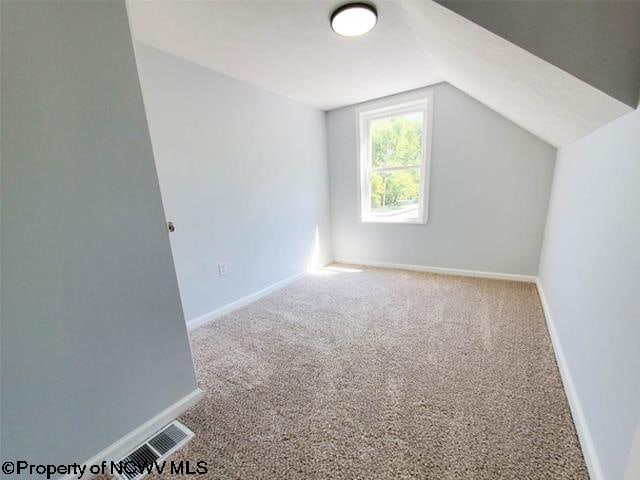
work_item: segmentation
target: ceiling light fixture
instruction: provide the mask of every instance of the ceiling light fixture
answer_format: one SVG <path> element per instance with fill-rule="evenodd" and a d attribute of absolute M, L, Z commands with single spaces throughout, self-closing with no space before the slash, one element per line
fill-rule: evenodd
<path fill-rule="evenodd" d="M 330 23 L 334 32 L 342 36 L 353 37 L 363 35 L 373 29 L 377 22 L 377 10 L 372 4 L 357 2 L 344 5 L 338 8 L 332 13 Z"/>

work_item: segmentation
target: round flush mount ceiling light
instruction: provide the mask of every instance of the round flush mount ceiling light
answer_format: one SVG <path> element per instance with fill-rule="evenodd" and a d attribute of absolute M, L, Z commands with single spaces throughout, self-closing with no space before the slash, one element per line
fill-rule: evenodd
<path fill-rule="evenodd" d="M 336 9 L 331 16 L 331 27 L 334 32 L 342 36 L 353 37 L 363 35 L 373 29 L 377 22 L 377 11 L 375 7 L 367 3 L 363 3 L 358 2 L 344 5 Z"/>

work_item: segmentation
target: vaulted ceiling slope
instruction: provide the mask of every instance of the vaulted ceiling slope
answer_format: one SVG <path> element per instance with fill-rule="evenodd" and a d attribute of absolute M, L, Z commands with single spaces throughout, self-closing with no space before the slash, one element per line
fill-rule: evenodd
<path fill-rule="evenodd" d="M 328 110 L 444 81 L 450 83 L 540 138 L 557 147 L 568 144 L 631 110 L 629 106 L 561 69 L 441 5 L 429 0 L 376 1 L 379 13 L 379 24 L 368 34 L 360 38 L 347 39 L 334 35 L 327 19 L 336 5 L 336 0 L 225 1 L 129 0 L 128 5 L 133 35 L 136 40 L 230 76 L 323 110 Z"/>
<path fill-rule="evenodd" d="M 435 0 L 440 4 L 573 75 L 634 108 L 638 106 L 640 90 L 640 1 L 580 1 L 550 0 L 542 2 L 535 0 L 508 1 L 502 0 Z"/>
<path fill-rule="evenodd" d="M 634 109 L 572 75 L 446 8 L 436 3 L 410 0 L 401 0 L 408 23 L 424 50 L 447 81 L 550 144 L 559 147 L 569 144 L 618 117 Z"/>

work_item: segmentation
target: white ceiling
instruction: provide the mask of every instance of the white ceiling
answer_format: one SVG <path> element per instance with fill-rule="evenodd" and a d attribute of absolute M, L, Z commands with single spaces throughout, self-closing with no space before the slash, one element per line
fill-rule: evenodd
<path fill-rule="evenodd" d="M 440 82 L 447 81 L 532 133 L 557 147 L 570 143 L 632 109 L 573 76 L 451 11 L 429 0 L 375 1 L 379 14 L 378 24 L 369 34 L 358 38 L 342 38 L 332 32 L 329 25 L 329 15 L 340 1 L 310 0 L 191 0 L 128 0 L 128 6 L 133 35 L 136 40 L 230 76 L 323 110 L 328 110 Z"/>
<path fill-rule="evenodd" d="M 421 45 L 447 81 L 550 144 L 559 147 L 571 143 L 592 131 L 634 109 L 564 71 L 438 4 L 428 1 L 401 0 L 406 17 Z"/>
<path fill-rule="evenodd" d="M 253 1 L 211 1 L 129 0 L 128 5 L 133 35 L 136 40 L 230 76 L 323 110 L 328 110 L 440 82 L 442 78 L 430 61 L 416 45 L 413 35 L 405 22 L 401 7 L 395 2 L 378 2 L 379 23 L 367 36 L 350 39 L 339 37 L 330 29 L 329 17 L 338 2 L 317 0 Z"/>

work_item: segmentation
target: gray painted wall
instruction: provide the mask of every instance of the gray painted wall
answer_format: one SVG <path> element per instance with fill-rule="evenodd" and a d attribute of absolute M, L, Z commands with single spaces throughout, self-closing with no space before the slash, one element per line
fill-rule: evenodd
<path fill-rule="evenodd" d="M 634 108 L 638 105 L 640 86 L 640 1 L 577 1 L 555 0 L 548 1 L 530 0 L 511 1 L 499 0 L 436 0 L 442 5 L 536 55 Z"/>
<path fill-rule="evenodd" d="M 18 2 L 2 1 L 2 115 L 1 216 L 2 332 L 1 357 L 2 377 L 1 446 L 3 458 L 59 464 L 86 460 L 191 392 L 196 386 L 144 111 L 124 2 Z"/>
<path fill-rule="evenodd" d="M 2 223 L 2 217 L 1 213 L 2 209 L 2 189 L 1 185 L 2 159 L 2 97 L 1 93 L 2 91 L 2 20 L 2 2 L 0 2 L 0 257 L 1 259 L 2 245 L 2 231 L 1 227 Z M 1 306 L 2 290 L 2 263 L 0 260 L 0 459 L 3 459 L 2 450 L 2 396 L 3 385 L 2 378 L 2 357 L 1 353 L 2 339 L 2 310 Z"/>
<path fill-rule="evenodd" d="M 313 255 L 318 231 L 318 256 L 320 263 L 330 259 L 330 243 L 326 143 L 324 113 L 144 45 L 135 44 L 152 139 L 167 218 L 175 222 L 177 228 L 171 239 L 186 319 L 192 320 L 286 278 L 304 272 Z M 227 261 L 229 274 L 223 277 L 218 276 L 218 262 Z"/>
<path fill-rule="evenodd" d="M 640 476 L 640 421 L 639 421 L 634 440 L 632 446 L 631 451 L 626 469 L 624 480 L 637 480 Z"/>
<path fill-rule="evenodd" d="M 358 191 L 359 185 L 356 112 L 353 106 L 329 112 L 327 116 L 334 258 L 342 259 L 396 263 L 520 274 L 535 275 L 537 270 L 556 150 L 450 85 L 444 83 L 426 89 L 435 91 L 429 222 L 425 225 L 375 224 L 360 222 Z"/>
<path fill-rule="evenodd" d="M 640 419 L 640 279 L 640 111 L 635 111 L 559 151 L 540 268 L 540 279 L 575 388 L 603 470 L 608 480 L 622 479 L 636 428 Z"/>

